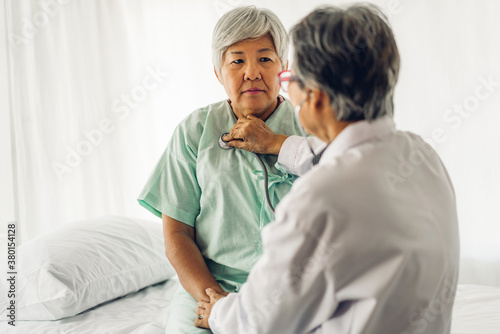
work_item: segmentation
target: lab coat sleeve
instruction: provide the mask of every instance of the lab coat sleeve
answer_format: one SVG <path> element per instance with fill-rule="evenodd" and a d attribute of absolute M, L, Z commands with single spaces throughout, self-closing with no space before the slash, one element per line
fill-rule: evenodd
<path fill-rule="evenodd" d="M 331 250 L 327 245 L 330 233 L 323 228 L 317 233 L 302 230 L 291 220 L 293 215 L 281 213 L 282 218 L 266 226 L 262 232 L 263 248 L 263 255 L 252 269 L 248 279 L 238 294 L 232 293 L 218 301 L 212 310 L 209 324 L 214 334 L 239 334 L 270 333 L 274 334 L 305 333 L 310 331 L 322 324 L 334 313 L 337 304 L 333 290 L 333 278 L 330 270 L 325 270 L 325 266 L 330 266 Z M 323 221 L 323 225 L 329 222 Z"/>
<path fill-rule="evenodd" d="M 315 137 L 309 137 L 305 138 L 300 136 L 292 135 L 287 138 L 283 144 L 278 156 L 278 166 L 289 173 L 300 176 L 309 170 L 313 165 L 312 161 L 313 157 L 309 147 L 305 141 L 308 140 L 315 153 L 319 152 L 325 147 L 325 143 Z"/>

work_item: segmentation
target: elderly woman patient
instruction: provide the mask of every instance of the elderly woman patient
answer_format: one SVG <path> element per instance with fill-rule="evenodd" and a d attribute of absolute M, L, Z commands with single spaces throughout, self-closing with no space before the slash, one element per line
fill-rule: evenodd
<path fill-rule="evenodd" d="M 256 136 L 265 133 L 272 143 L 282 143 L 288 135 L 299 134 L 290 102 L 279 95 L 278 74 L 287 68 L 288 39 L 286 31 L 277 16 L 269 10 L 250 7 L 233 9 L 220 19 L 213 32 L 213 62 L 216 76 L 230 98 L 196 110 L 178 125 L 164 153 L 146 184 L 138 199 L 140 204 L 163 220 L 166 255 L 176 270 L 181 284 L 171 303 L 166 332 L 175 334 L 211 332 L 194 326 L 196 305 L 199 300 L 210 300 L 204 290 L 211 288 L 220 293 L 237 292 L 246 279 L 250 270 L 261 254 L 260 231 L 274 218 L 265 201 L 263 178 L 258 160 L 251 153 L 241 150 L 223 150 L 217 142 L 223 133 L 230 132 L 235 135 L 242 129 Z M 269 190 L 274 206 L 289 191 L 294 177 L 275 168 L 277 157 L 273 155 L 262 155 L 263 160 L 269 173 Z M 265 153 L 265 142 L 261 150 Z"/>

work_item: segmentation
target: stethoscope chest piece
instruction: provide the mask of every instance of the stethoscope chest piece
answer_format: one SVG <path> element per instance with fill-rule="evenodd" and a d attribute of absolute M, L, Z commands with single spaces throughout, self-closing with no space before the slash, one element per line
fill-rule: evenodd
<path fill-rule="evenodd" d="M 225 133 L 223 133 L 219 138 L 219 142 L 218 140 L 219 145 L 222 149 L 229 150 L 233 148 L 228 145 L 228 142 L 227 142 L 223 140 L 223 136 L 230 134 L 227 132 Z"/>

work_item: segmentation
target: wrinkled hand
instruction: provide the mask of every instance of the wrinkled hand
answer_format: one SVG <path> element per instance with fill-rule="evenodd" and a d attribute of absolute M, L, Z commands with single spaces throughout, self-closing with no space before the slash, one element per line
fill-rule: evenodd
<path fill-rule="evenodd" d="M 196 309 L 196 313 L 198 317 L 195 321 L 195 326 L 198 327 L 210 329 L 208 322 L 209 317 L 212 309 L 216 302 L 220 299 L 225 297 L 228 293 L 221 294 L 210 288 L 205 290 L 207 294 L 210 298 L 210 302 L 202 301 L 198 302 L 198 306 Z"/>
<path fill-rule="evenodd" d="M 287 136 L 275 133 L 260 119 L 251 115 L 247 115 L 249 116 L 240 118 L 230 131 L 229 135 L 224 136 L 223 140 L 228 142 L 229 146 L 252 152 L 263 154 L 271 154 L 278 155 L 284 141 L 286 140 Z"/>

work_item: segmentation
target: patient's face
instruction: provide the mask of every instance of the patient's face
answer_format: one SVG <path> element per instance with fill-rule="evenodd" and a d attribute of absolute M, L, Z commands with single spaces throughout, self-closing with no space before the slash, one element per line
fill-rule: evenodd
<path fill-rule="evenodd" d="M 277 104 L 277 98 L 280 88 L 278 80 L 278 74 L 282 69 L 281 62 L 275 50 L 274 44 L 269 36 L 264 36 L 257 39 L 248 39 L 234 44 L 227 49 L 223 56 L 220 77 L 219 79 L 223 85 L 230 99 L 233 110 L 237 117 L 252 115 L 265 120 L 274 110 Z"/>

